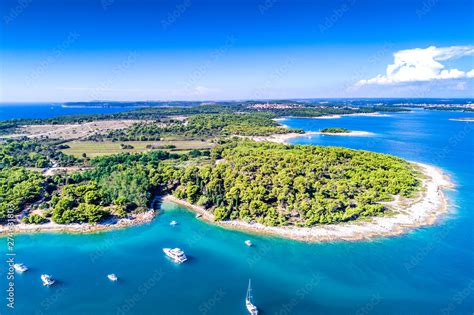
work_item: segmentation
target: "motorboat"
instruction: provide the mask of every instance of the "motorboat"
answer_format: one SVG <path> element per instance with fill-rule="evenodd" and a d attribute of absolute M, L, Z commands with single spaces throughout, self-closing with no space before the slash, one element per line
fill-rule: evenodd
<path fill-rule="evenodd" d="M 108 279 L 115 282 L 116 280 L 117 282 L 118 278 L 115 274 L 112 273 L 112 274 L 107 275 Z"/>
<path fill-rule="evenodd" d="M 42 274 L 41 276 L 41 280 L 42 280 L 44 286 L 50 286 L 55 283 L 55 281 L 51 276 L 46 274 Z"/>
<path fill-rule="evenodd" d="M 22 273 L 27 271 L 28 270 L 27 266 L 21 263 L 17 263 L 13 265 L 14 268 L 16 272 Z"/>
<path fill-rule="evenodd" d="M 163 248 L 163 252 L 170 258 L 175 262 L 180 264 L 185 262 L 186 260 L 187 262 L 187 258 L 184 252 L 179 248 L 172 248 L 174 249 L 168 248 Z"/>

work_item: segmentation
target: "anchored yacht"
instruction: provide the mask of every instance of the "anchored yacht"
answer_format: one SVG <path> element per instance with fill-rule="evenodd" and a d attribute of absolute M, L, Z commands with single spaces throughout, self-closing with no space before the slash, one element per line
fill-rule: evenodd
<path fill-rule="evenodd" d="M 252 302 L 253 299 L 251 291 L 251 281 L 249 278 L 249 284 L 246 297 L 246 307 L 248 311 L 251 315 L 258 315 L 258 310 L 257 308 Z"/>
<path fill-rule="evenodd" d="M 28 269 L 25 264 L 19 263 L 14 264 L 13 266 L 15 270 L 16 271 L 20 273 L 26 272 Z"/>
<path fill-rule="evenodd" d="M 114 281 L 114 282 L 118 280 L 118 277 L 114 274 L 110 274 L 107 276 L 109 280 Z"/>
<path fill-rule="evenodd" d="M 42 280 L 44 286 L 49 286 L 55 283 L 55 281 L 51 276 L 46 274 L 42 274 L 41 276 L 41 280 Z"/>
<path fill-rule="evenodd" d="M 170 222 L 170 225 L 173 226 L 177 225 L 177 222 L 173 220 L 173 221 Z"/>
<path fill-rule="evenodd" d="M 172 248 L 163 248 L 163 252 L 175 262 L 180 264 L 188 260 L 186 256 L 182 250 L 178 248 L 170 249 Z"/>
<path fill-rule="evenodd" d="M 246 240 L 245 243 L 246 245 L 250 247 L 253 246 L 252 242 L 250 240 Z"/>

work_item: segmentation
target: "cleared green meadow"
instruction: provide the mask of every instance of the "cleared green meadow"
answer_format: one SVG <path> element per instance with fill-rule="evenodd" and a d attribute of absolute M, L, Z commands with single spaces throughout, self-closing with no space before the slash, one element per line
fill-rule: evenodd
<path fill-rule="evenodd" d="M 87 141 L 73 141 L 64 143 L 70 147 L 61 151 L 64 153 L 78 157 L 82 157 L 84 153 L 91 158 L 99 156 L 110 155 L 127 152 L 143 152 L 158 149 L 171 152 L 192 150 L 193 149 L 206 149 L 211 148 L 214 144 L 210 142 L 192 140 L 194 141 L 130 141 L 118 142 L 107 141 L 103 142 Z M 171 145 L 175 146 L 175 148 L 165 149 L 159 147 L 161 146 L 168 146 Z M 133 147 L 129 149 L 120 147 L 123 145 L 129 145 Z M 148 146 L 153 146 L 153 149 Z"/>

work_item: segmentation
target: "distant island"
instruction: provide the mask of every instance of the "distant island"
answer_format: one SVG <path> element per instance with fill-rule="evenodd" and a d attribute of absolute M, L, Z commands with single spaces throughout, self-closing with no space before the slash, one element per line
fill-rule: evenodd
<path fill-rule="evenodd" d="M 453 118 L 449 120 L 456 121 L 470 122 L 474 122 L 474 117 L 468 117 L 464 118 Z"/>
<path fill-rule="evenodd" d="M 331 127 L 329 128 L 325 128 L 320 131 L 322 133 L 351 133 L 351 130 L 345 129 L 347 128 L 335 127 Z"/>
<path fill-rule="evenodd" d="M 331 128 L 326 128 L 322 129 L 318 132 L 314 133 L 316 134 L 332 136 L 346 136 L 365 137 L 374 136 L 375 134 L 371 132 L 350 130 L 345 128 L 337 127 L 329 127 Z"/>

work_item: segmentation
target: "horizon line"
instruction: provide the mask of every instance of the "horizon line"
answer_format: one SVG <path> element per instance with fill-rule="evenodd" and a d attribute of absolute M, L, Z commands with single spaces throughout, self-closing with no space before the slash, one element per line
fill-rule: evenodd
<path fill-rule="evenodd" d="M 405 100 L 444 100 L 474 100 L 474 96 L 469 97 L 326 97 L 292 98 L 282 98 L 260 99 L 255 99 L 251 98 L 245 99 L 219 99 L 197 100 L 182 100 L 178 99 L 162 100 L 102 100 L 80 101 L 65 101 L 61 102 L 57 101 L 0 101 L 0 105 L 7 104 L 57 104 L 80 103 L 131 103 L 140 102 L 144 103 L 149 102 L 149 103 L 156 102 L 154 103 L 177 102 L 187 103 L 198 102 L 202 103 L 211 102 L 233 102 L 264 101 L 289 101 L 312 100 Z"/>

